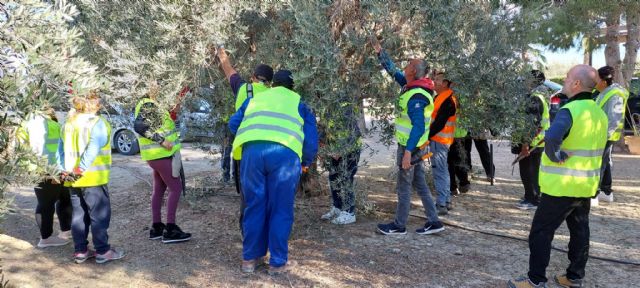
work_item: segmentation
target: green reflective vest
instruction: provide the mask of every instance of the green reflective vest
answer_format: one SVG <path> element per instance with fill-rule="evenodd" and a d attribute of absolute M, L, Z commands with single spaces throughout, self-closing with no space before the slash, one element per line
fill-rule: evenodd
<path fill-rule="evenodd" d="M 65 186 L 70 187 L 94 187 L 108 184 L 110 175 L 110 170 L 112 162 L 111 155 L 111 142 L 110 137 L 111 131 L 111 127 L 107 120 L 100 116 L 84 114 L 80 114 L 71 118 L 65 123 L 63 132 L 64 152 L 64 171 L 72 171 L 79 166 L 81 158 L 89 144 L 92 129 L 99 121 L 103 121 L 107 128 L 107 136 L 109 139 L 106 145 L 101 148 L 97 156 L 90 166 L 85 170 L 80 178 L 74 182 L 65 182 Z"/>
<path fill-rule="evenodd" d="M 468 135 L 468 131 L 464 128 L 458 125 L 455 127 L 454 134 L 454 138 L 464 138 Z"/>
<path fill-rule="evenodd" d="M 167 111 L 163 111 L 163 124 L 158 130 L 153 132 L 160 134 L 167 141 L 173 143 L 174 146 L 169 150 L 152 140 L 137 134 L 140 150 L 142 160 L 146 161 L 169 157 L 176 153 L 181 148 L 181 144 L 179 141 L 179 137 L 178 132 L 175 126 L 175 122 L 171 119 L 170 115 Z M 134 117 L 137 118 L 143 105 L 147 103 L 153 103 L 159 110 L 159 106 L 152 100 L 148 98 L 144 98 L 137 103 L 135 110 Z"/>
<path fill-rule="evenodd" d="M 232 149 L 234 159 L 240 160 L 242 156 L 242 145 L 248 142 L 255 141 L 267 141 L 279 143 L 291 149 L 301 158 L 304 139 L 304 133 L 303 131 L 304 121 L 299 112 L 300 95 L 284 87 L 275 87 L 254 96 L 250 101 L 244 113 L 244 117 L 236 133 Z"/>
<path fill-rule="evenodd" d="M 550 118 L 549 107 L 545 98 L 545 95 L 537 92 L 533 92 L 531 96 L 536 97 L 542 102 L 543 106 L 543 112 L 541 121 L 539 129 L 540 129 L 539 133 L 535 136 L 531 143 L 531 148 L 538 147 L 544 147 L 544 142 L 543 142 L 546 131 L 550 126 Z"/>
<path fill-rule="evenodd" d="M 617 94 L 619 96 L 623 99 L 623 105 L 622 118 L 618 122 L 616 129 L 608 140 L 611 141 L 618 141 L 621 137 L 624 127 L 625 115 L 629 93 L 628 91 L 622 88 L 618 88 L 616 87 L 607 92 L 603 97 L 597 97 L 596 102 L 600 108 L 604 108 L 605 104 L 608 102 L 611 97 Z"/>
<path fill-rule="evenodd" d="M 539 181 L 541 192 L 555 197 L 573 197 L 588 198 L 594 196 L 598 188 L 603 154 L 607 139 L 607 116 L 596 104 L 593 100 L 577 100 L 567 103 L 562 109 L 567 109 L 571 114 L 573 121 L 568 135 L 561 144 L 561 150 L 568 154 L 569 158 L 562 164 L 553 162 L 543 153 L 539 174 Z"/>
<path fill-rule="evenodd" d="M 61 126 L 58 122 L 51 119 L 47 116 L 39 113 L 35 114 L 31 114 L 27 117 L 27 121 L 23 122 L 16 132 L 16 136 L 22 144 L 31 145 L 30 138 L 44 138 L 44 141 L 42 149 L 33 149 L 36 151 L 42 151 L 36 156 L 43 157 L 47 159 L 48 164 L 53 165 L 56 163 L 56 156 L 58 149 L 61 132 Z M 46 126 L 44 131 L 45 135 L 32 135 L 33 131 L 27 125 L 29 122 L 37 117 L 42 117 Z M 35 171 L 38 167 L 38 163 L 26 163 L 28 171 Z"/>
<path fill-rule="evenodd" d="M 259 82 L 257 83 L 246 83 L 241 86 L 238 91 L 235 104 L 235 111 L 238 111 L 246 99 L 255 96 L 255 95 L 265 91 L 269 88 L 264 84 Z"/>
<path fill-rule="evenodd" d="M 428 141 L 430 124 L 431 122 L 431 116 L 434 109 L 434 102 L 431 94 L 430 94 L 425 90 L 421 88 L 413 88 L 403 93 L 398 100 L 398 109 L 399 115 L 396 115 L 395 124 L 395 136 L 398 143 L 403 146 L 406 146 L 412 127 L 411 121 L 408 115 L 408 103 L 412 96 L 416 94 L 421 94 L 428 98 L 430 104 L 424 109 L 425 127 L 425 133 L 420 138 L 418 142 L 417 147 L 421 146 Z"/>

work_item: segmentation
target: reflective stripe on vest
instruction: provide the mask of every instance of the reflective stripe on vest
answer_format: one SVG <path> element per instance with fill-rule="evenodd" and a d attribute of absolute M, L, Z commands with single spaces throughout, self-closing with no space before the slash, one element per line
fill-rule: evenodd
<path fill-rule="evenodd" d="M 534 138 L 531 143 L 531 147 L 543 147 L 545 146 L 543 141 L 546 134 L 546 130 L 548 130 L 550 126 L 550 116 L 549 107 L 546 100 L 544 95 L 536 92 L 534 92 L 531 96 L 536 97 L 542 102 L 543 108 L 543 112 L 538 134 Z"/>
<path fill-rule="evenodd" d="M 585 198 L 594 196 L 598 187 L 600 179 L 600 170 L 602 162 L 602 157 L 607 139 L 607 117 L 594 101 L 589 100 L 577 100 L 567 103 L 562 109 L 567 109 L 570 113 L 573 120 L 571 129 L 567 137 L 563 140 L 560 149 L 570 156 L 563 164 L 552 162 L 544 152 L 543 154 L 540 168 L 539 181 L 542 193 L 558 197 L 580 197 Z"/>
<path fill-rule="evenodd" d="M 600 108 L 604 108 L 606 104 L 613 96 L 617 94 L 619 96 L 623 99 L 623 106 L 622 117 L 618 122 L 615 130 L 613 134 L 609 137 L 608 141 L 618 141 L 621 137 L 624 126 L 625 116 L 629 92 L 623 88 L 619 87 L 614 87 L 608 91 L 603 97 L 597 97 L 596 102 Z"/>
<path fill-rule="evenodd" d="M 431 136 L 431 140 L 446 145 L 451 145 L 454 140 L 454 135 L 457 118 L 456 113 L 448 118 L 446 123 L 442 130 L 440 131 L 432 137 Z M 457 100 L 455 96 L 453 96 L 453 92 L 451 89 L 447 89 L 440 94 L 435 97 L 434 110 L 432 113 L 432 118 L 436 119 L 438 113 L 441 106 L 447 99 L 451 98 L 454 104 L 454 106 L 457 110 L 458 105 Z"/>
<path fill-rule="evenodd" d="M 175 122 L 171 118 L 169 112 L 165 111 L 161 111 L 163 119 L 163 124 L 158 130 L 153 132 L 160 135 L 167 141 L 173 143 L 172 149 L 168 150 L 155 141 L 144 137 L 136 133 L 139 144 L 141 157 L 143 161 L 147 161 L 170 157 L 176 153 L 181 148 L 181 144 L 179 141 L 178 131 L 175 126 Z M 155 108 L 156 109 L 160 109 L 156 102 L 148 98 L 144 98 L 136 105 L 134 117 L 137 118 L 143 105 L 147 103 L 153 103 Z"/>
<path fill-rule="evenodd" d="M 235 111 L 239 110 L 242 105 L 245 101 L 246 99 L 250 98 L 248 91 L 250 87 L 252 91 L 251 91 L 254 97 L 258 94 L 263 92 L 267 90 L 269 87 L 264 84 L 260 82 L 256 82 L 258 83 L 246 83 L 242 85 L 241 86 L 238 91 L 236 98 L 235 105 Z"/>
<path fill-rule="evenodd" d="M 425 125 L 425 133 L 420 138 L 417 144 L 418 148 L 428 141 L 429 131 L 431 121 L 431 117 L 434 107 L 434 102 L 432 96 L 425 90 L 421 88 L 414 88 L 405 92 L 399 97 L 397 105 L 397 113 L 395 121 L 395 137 L 398 143 L 403 146 L 406 146 L 409 138 L 410 132 L 413 127 L 409 116 L 408 115 L 408 108 L 407 106 L 410 99 L 416 94 L 423 94 L 429 101 L 429 105 L 424 109 Z"/>
<path fill-rule="evenodd" d="M 303 118 L 299 114 L 298 109 L 300 102 L 300 96 L 296 93 L 284 87 L 275 87 L 255 95 L 249 102 L 244 113 L 244 117 L 236 133 L 232 149 L 234 159 L 239 160 L 242 158 L 242 147 L 245 143 L 255 141 L 268 141 L 278 143 L 293 150 L 301 159 L 302 155 L 302 149 L 304 141 L 304 134 L 303 130 L 304 122 Z"/>
<path fill-rule="evenodd" d="M 94 187 L 108 184 L 110 175 L 110 170 L 112 161 L 111 156 L 111 139 L 110 141 L 111 127 L 107 120 L 100 116 L 84 114 L 79 114 L 70 119 L 65 125 L 63 133 L 64 145 L 64 162 L 66 171 L 71 171 L 79 166 L 82 156 L 85 153 L 90 141 L 92 129 L 99 121 L 103 121 L 107 128 L 107 144 L 101 148 L 98 154 L 90 166 L 86 168 L 81 177 L 76 182 L 65 182 L 65 186 L 76 187 Z"/>

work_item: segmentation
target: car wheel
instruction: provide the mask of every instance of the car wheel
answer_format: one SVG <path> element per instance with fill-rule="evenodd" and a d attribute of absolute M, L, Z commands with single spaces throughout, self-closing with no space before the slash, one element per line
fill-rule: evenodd
<path fill-rule="evenodd" d="M 139 146 L 138 141 L 135 135 L 132 131 L 126 130 L 122 130 L 117 133 L 115 137 L 114 146 L 118 153 L 125 155 L 136 155 L 139 151 Z"/>

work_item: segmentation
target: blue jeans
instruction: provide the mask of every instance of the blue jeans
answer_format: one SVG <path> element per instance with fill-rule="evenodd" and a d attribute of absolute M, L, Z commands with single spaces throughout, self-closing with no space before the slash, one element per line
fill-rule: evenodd
<path fill-rule="evenodd" d="M 425 215 L 430 222 L 438 222 L 439 220 L 433 199 L 426 183 L 426 178 L 424 162 L 421 162 L 404 171 L 400 166 L 398 173 L 396 189 L 398 200 L 396 215 L 394 222 L 395 225 L 402 228 L 406 227 L 406 225 L 411 206 L 411 196 L 413 188 L 415 188 L 422 201 L 423 206 L 425 210 Z M 401 165 L 403 156 L 405 151 L 405 147 L 401 145 L 398 145 L 397 154 L 397 164 Z"/>
<path fill-rule="evenodd" d="M 278 143 L 261 141 L 247 143 L 243 145 L 242 161 L 240 163 L 240 175 L 245 203 L 243 223 L 243 260 L 250 260 L 265 256 L 268 248 L 270 253 L 270 266 L 279 267 L 285 265 L 288 259 L 288 242 L 294 219 L 294 203 L 296 190 L 301 174 L 301 168 L 300 159 L 294 151 Z"/>
<path fill-rule="evenodd" d="M 450 176 L 448 170 L 448 166 L 447 159 L 449 150 L 448 146 L 432 140 L 429 145 L 433 154 L 430 159 L 432 167 L 432 172 L 436 191 L 438 196 L 437 197 L 436 203 L 441 206 L 446 206 L 446 203 L 450 202 L 451 193 L 450 188 Z"/>
<path fill-rule="evenodd" d="M 110 223 L 111 212 L 110 201 L 107 186 L 102 186 L 79 188 L 70 188 L 73 211 L 72 216 L 72 225 L 71 229 L 74 242 L 74 248 L 75 252 L 86 252 L 88 248 L 88 236 L 90 230 L 92 234 L 93 244 L 95 249 L 98 254 L 104 254 L 110 250 L 107 231 Z"/>

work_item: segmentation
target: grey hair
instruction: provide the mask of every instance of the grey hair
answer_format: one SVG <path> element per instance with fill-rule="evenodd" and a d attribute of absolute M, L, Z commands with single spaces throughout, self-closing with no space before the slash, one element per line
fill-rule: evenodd
<path fill-rule="evenodd" d="M 416 64 L 415 65 L 416 72 L 415 77 L 416 79 L 420 79 L 424 77 L 425 77 L 428 67 L 426 61 L 422 59 L 415 59 L 418 60 Z"/>

